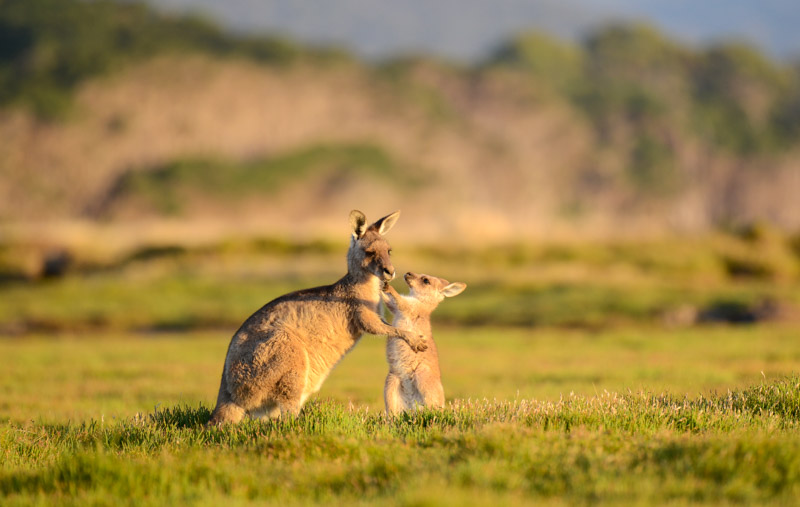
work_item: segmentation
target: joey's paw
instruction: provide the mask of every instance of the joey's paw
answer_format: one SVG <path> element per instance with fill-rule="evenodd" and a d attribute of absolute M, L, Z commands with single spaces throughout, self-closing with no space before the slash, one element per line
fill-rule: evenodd
<path fill-rule="evenodd" d="M 420 335 L 412 332 L 405 331 L 402 336 L 402 337 L 413 351 L 418 352 L 425 351 L 428 347 L 424 335 Z"/>
<path fill-rule="evenodd" d="M 414 341 L 410 344 L 412 349 L 416 352 L 420 352 L 424 351 L 428 349 L 428 345 L 423 334 L 416 336 Z"/>

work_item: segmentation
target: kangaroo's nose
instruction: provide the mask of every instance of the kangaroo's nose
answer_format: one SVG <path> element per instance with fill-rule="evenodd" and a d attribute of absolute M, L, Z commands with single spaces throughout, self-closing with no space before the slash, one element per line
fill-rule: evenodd
<path fill-rule="evenodd" d="M 394 275 L 395 271 L 393 267 L 392 268 L 384 267 L 383 270 L 384 273 L 389 276 L 394 277 Z"/>

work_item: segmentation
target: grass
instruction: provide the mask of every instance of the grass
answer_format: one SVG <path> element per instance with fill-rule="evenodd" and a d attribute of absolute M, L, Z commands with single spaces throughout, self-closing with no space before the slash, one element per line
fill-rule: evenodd
<path fill-rule="evenodd" d="M 510 328 L 437 328 L 436 332 L 446 393 L 449 399 L 531 399 L 555 401 L 573 394 L 589 397 L 598 393 L 644 390 L 693 396 L 745 386 L 762 380 L 762 372 L 769 380 L 800 371 L 800 349 L 794 326 L 715 326 L 678 330 L 635 328 L 601 331 Z M 32 335 L 0 341 L 0 357 L 5 357 L 5 366 L 0 375 L 0 420 L 55 422 L 123 419 L 161 406 L 215 402 L 224 357 L 233 329 L 203 332 L 135 335 L 106 333 L 68 335 L 56 339 L 46 335 Z M 367 337 L 344 359 L 324 385 L 318 397 L 346 405 L 366 406 L 372 412 L 383 410 L 382 387 L 386 372 L 383 338 Z"/>
<path fill-rule="evenodd" d="M 571 396 L 556 402 L 519 401 L 511 402 L 453 402 L 446 409 L 421 411 L 394 419 L 328 402 L 311 402 L 299 418 L 272 422 L 249 421 L 234 427 L 205 430 L 202 425 L 210 413 L 207 406 L 180 406 L 113 423 L 97 421 L 79 424 L 7 425 L 0 432 L 6 456 L 0 474 L 0 492 L 10 504 L 37 501 L 80 503 L 124 499 L 133 503 L 213 503 L 221 501 L 295 503 L 324 502 L 393 503 L 519 503 L 541 500 L 576 502 L 764 502 L 790 503 L 800 489 L 800 440 L 796 432 L 800 418 L 800 379 L 792 377 L 721 395 L 690 400 L 643 393 L 586 397 Z"/>
<path fill-rule="evenodd" d="M 64 276 L 46 279 L 10 275 L 0 285 L 0 358 L 0 503 L 6 505 L 51 504 L 290 504 L 341 503 L 406 505 L 736 503 L 792 504 L 800 491 L 800 351 L 796 322 L 758 321 L 745 325 L 693 322 L 667 326 L 661 314 L 683 304 L 701 311 L 725 304 L 746 309 L 769 297 L 791 305 L 800 301 L 797 285 L 792 278 L 730 274 L 719 251 L 677 241 L 672 245 L 517 246 L 467 251 L 396 247 L 395 264 L 469 283 L 466 293 L 441 304 L 434 327 L 449 406 L 389 419 L 382 414 L 382 386 L 386 371 L 383 338 L 365 337 L 337 368 L 298 418 L 206 430 L 203 426 L 213 406 L 228 341 L 241 320 L 271 298 L 293 289 L 334 281 L 340 274 L 344 246 L 322 242 L 302 244 L 263 239 L 197 247 L 178 245 L 145 246 L 104 264 L 93 264 L 79 251 Z M 743 238 L 737 249 L 756 241 Z M 14 265 L 14 248 L 5 250 Z"/>

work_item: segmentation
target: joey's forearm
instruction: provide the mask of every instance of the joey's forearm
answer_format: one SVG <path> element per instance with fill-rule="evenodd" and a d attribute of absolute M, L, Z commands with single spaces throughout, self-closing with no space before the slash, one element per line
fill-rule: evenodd
<path fill-rule="evenodd" d="M 387 306 L 393 311 L 399 311 L 402 313 L 409 313 L 411 309 L 405 298 L 398 293 L 392 286 L 387 286 L 383 294 L 385 303 L 388 301 Z"/>
<path fill-rule="evenodd" d="M 395 299 L 385 293 L 381 293 L 381 300 L 386 309 L 388 309 L 394 315 L 398 310 L 396 304 Z"/>

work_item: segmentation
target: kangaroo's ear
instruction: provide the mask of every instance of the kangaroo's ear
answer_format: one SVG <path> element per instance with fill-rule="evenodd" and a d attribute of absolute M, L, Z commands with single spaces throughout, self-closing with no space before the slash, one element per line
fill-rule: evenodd
<path fill-rule="evenodd" d="M 458 295 L 466 289 L 466 284 L 461 282 L 455 282 L 448 285 L 441 290 L 442 294 L 447 297 L 452 297 Z"/>
<path fill-rule="evenodd" d="M 352 210 L 350 213 L 349 219 L 353 232 L 353 237 L 357 239 L 361 238 L 366 230 L 366 217 L 361 211 L 357 210 Z"/>
<path fill-rule="evenodd" d="M 380 219 L 374 223 L 371 227 L 376 228 L 381 235 L 385 235 L 394 225 L 398 219 L 400 214 L 399 210 Z"/>

